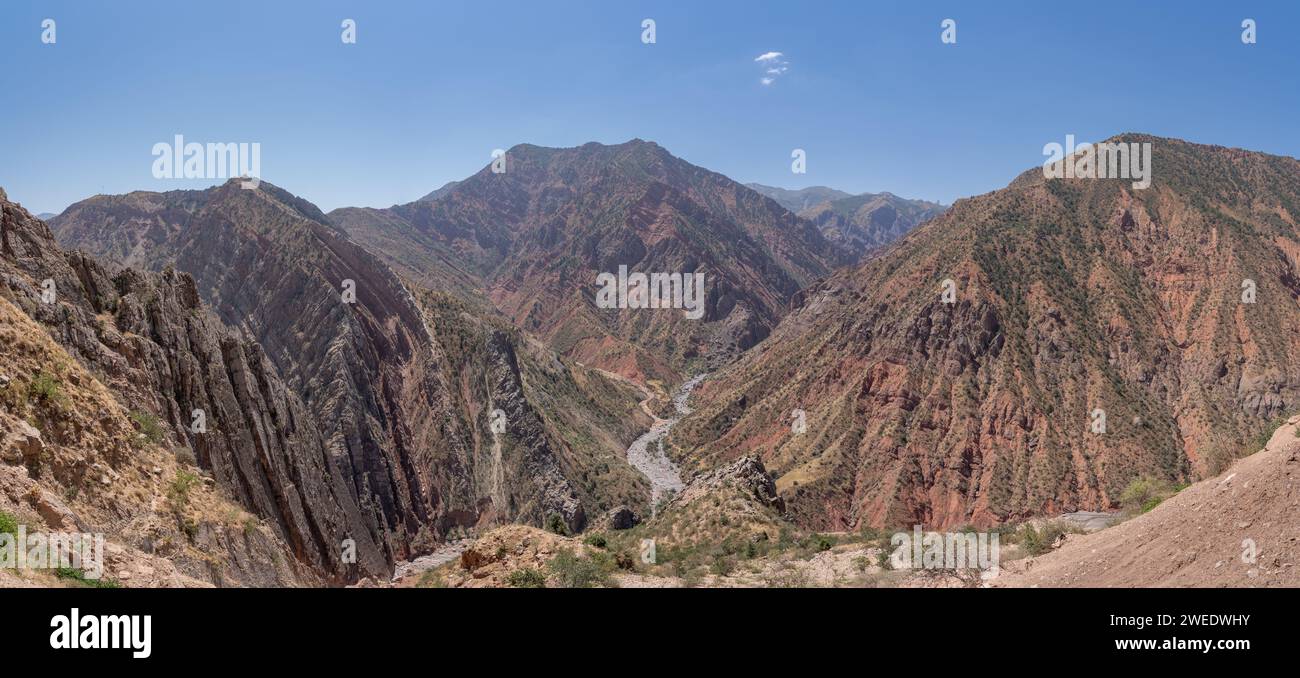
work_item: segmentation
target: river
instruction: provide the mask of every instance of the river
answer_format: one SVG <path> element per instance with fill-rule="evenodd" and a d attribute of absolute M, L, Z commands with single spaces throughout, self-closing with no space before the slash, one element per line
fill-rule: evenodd
<path fill-rule="evenodd" d="M 707 374 L 700 374 L 683 383 L 673 398 L 673 404 L 678 416 L 668 419 L 656 418 L 651 428 L 631 444 L 627 450 L 627 461 L 651 482 L 651 503 L 652 515 L 656 512 L 660 500 L 668 493 L 679 493 L 684 486 L 678 467 L 666 456 L 664 449 L 664 439 L 681 418 L 692 411 L 688 405 L 691 392 L 704 378 Z"/>

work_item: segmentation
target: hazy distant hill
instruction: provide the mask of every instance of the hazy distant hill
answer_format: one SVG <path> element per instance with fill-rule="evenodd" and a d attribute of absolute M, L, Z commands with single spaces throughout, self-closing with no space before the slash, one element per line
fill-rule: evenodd
<path fill-rule="evenodd" d="M 849 193 L 822 186 L 815 186 L 802 189 L 787 189 L 769 186 L 757 183 L 747 183 L 747 187 L 774 200 L 789 210 L 796 213 L 822 203 L 852 197 Z"/>

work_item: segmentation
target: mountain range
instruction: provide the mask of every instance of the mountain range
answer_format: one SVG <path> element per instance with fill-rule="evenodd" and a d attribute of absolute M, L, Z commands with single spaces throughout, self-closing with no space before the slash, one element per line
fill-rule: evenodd
<path fill-rule="evenodd" d="M 818 186 L 797 190 L 780 189 L 758 184 L 746 184 L 752 189 L 775 200 L 784 207 L 816 225 L 826 238 L 848 254 L 855 262 L 884 246 L 889 244 L 920 224 L 939 215 L 946 209 L 943 205 L 929 201 L 904 199 L 887 192 L 852 195 L 836 190 Z"/>
<path fill-rule="evenodd" d="M 490 166 L 419 201 L 386 209 L 346 208 L 330 212 L 329 219 L 362 246 L 379 253 L 397 271 L 420 286 L 466 292 L 565 355 L 636 380 L 680 381 L 686 374 L 734 356 L 763 339 L 782 318 L 794 293 L 851 259 L 808 222 L 724 176 L 684 162 L 654 143 L 637 140 L 618 145 L 589 144 L 563 150 L 521 144 L 506 151 L 502 173 Z M 639 273 L 704 273 L 705 279 L 704 322 L 689 321 L 681 312 L 625 313 L 596 306 L 596 278 L 602 273 L 616 273 L 621 265 Z"/>
<path fill-rule="evenodd" d="M 459 583 L 507 581 L 504 564 L 539 548 L 592 550 L 566 540 L 578 534 L 655 538 L 689 570 L 763 540 L 904 527 L 1003 527 L 1061 513 L 1115 510 L 1135 478 L 1180 485 L 1221 472 L 1300 402 L 1300 266 L 1300 163 L 1296 159 L 1128 133 L 1110 141 L 1151 145 L 1154 171 L 1149 189 L 1118 180 L 1048 178 L 1034 167 L 1000 190 L 944 205 L 881 193 L 854 195 L 824 187 L 790 190 L 737 182 L 675 157 L 651 141 L 557 149 L 520 144 L 483 170 L 403 205 L 329 212 L 266 181 L 246 190 L 237 179 L 208 189 L 93 196 L 42 222 L 1 193 L 0 317 L 15 349 L 0 362 L 0 438 L 6 444 L 0 498 L 46 522 L 95 523 L 121 542 L 126 571 L 172 569 L 163 585 L 310 585 L 384 581 L 458 543 L 465 568 Z M 605 307 L 598 280 L 618 272 L 703 275 L 702 318 L 674 308 Z M 672 463 L 650 473 L 625 451 L 660 444 Z M 547 528 L 555 538 L 523 530 L 485 533 L 511 523 Z"/>

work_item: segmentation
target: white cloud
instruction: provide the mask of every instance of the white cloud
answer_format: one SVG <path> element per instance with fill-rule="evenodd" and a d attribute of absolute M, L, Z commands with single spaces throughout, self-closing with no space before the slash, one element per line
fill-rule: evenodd
<path fill-rule="evenodd" d="M 772 85 L 778 77 L 786 73 L 789 69 L 789 63 L 785 58 L 783 52 L 777 51 L 770 51 L 762 54 L 755 58 L 754 62 L 759 63 L 764 69 L 765 76 L 760 78 L 760 84 L 767 86 Z"/>

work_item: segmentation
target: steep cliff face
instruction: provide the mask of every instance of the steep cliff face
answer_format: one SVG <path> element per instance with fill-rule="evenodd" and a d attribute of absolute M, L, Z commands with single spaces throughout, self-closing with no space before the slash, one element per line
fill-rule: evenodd
<path fill-rule="evenodd" d="M 1300 227 L 1300 162 L 1293 159 L 1133 134 L 1119 140 L 1153 145 L 1153 186 L 1137 191 L 1128 180 L 1044 179 L 1041 169 L 1030 170 L 1006 189 L 962 201 L 873 260 L 811 288 L 770 339 L 698 390 L 699 406 L 677 429 L 673 440 L 687 463 L 704 468 L 749 452 L 761 454 L 793 514 L 806 525 L 825 527 L 987 524 L 1060 511 L 1108 508 L 1131 478 L 1143 474 L 1177 480 L 1217 471 L 1259 430 L 1300 403 Z"/>
<path fill-rule="evenodd" d="M 785 312 L 791 295 L 848 259 L 814 227 L 769 200 L 727 178 L 677 159 L 656 144 L 636 140 L 613 147 L 594 143 L 562 150 L 521 144 L 506 152 L 502 173 L 488 168 L 428 199 L 383 210 L 347 208 L 331 212 L 330 219 L 418 284 L 443 289 L 477 288 L 517 326 L 536 335 L 561 354 L 637 379 L 680 380 L 691 363 L 732 356 L 762 340 Z M 596 305 L 597 275 L 618 272 L 620 265 L 639 273 L 704 273 L 706 289 L 701 319 L 686 318 L 682 309 L 603 309 Z"/>
<path fill-rule="evenodd" d="M 14 308 L 14 346 L 37 345 L 47 334 L 61 344 L 59 351 L 46 351 L 44 363 L 8 377 L 29 384 L 63 383 L 62 389 L 110 389 L 115 397 L 102 397 L 94 415 L 64 407 L 48 421 L 56 446 L 70 430 L 67 447 L 94 451 L 47 475 L 73 492 L 96 487 L 99 478 L 86 473 L 85 459 L 97 459 L 105 476 L 140 470 L 140 457 L 155 457 L 146 476 L 157 476 L 176 465 L 172 448 L 192 454 L 224 495 L 265 521 L 274 539 L 307 581 L 341 580 L 358 574 L 387 572 L 389 565 L 374 544 L 364 540 L 365 531 L 323 443 L 302 403 L 285 388 L 255 343 L 232 336 L 200 306 L 193 279 L 170 270 L 154 275 L 126 269 L 113 279 L 94 260 L 79 253 L 63 253 L 46 226 L 18 206 L 4 200 L 0 232 L 0 293 Z M 250 525 L 245 540 L 214 532 L 204 532 L 235 566 L 246 565 L 247 571 L 211 570 L 206 577 L 218 583 L 292 583 L 274 573 L 283 568 L 267 562 L 276 549 L 263 544 L 260 564 L 239 546 L 263 535 Z M 138 427 L 148 429 L 143 451 L 134 438 L 107 422 L 125 418 L 129 409 Z M 357 535 L 361 543 L 357 565 L 342 563 L 341 543 Z M 100 417 L 99 431 L 83 431 L 78 414 Z M 40 477 L 42 465 L 38 461 L 28 469 Z M 16 414 L 21 394 L 16 392 L 11 404 Z M 122 509 L 147 514 L 142 506 Z M 20 322 L 20 315 L 42 324 Z"/>
<path fill-rule="evenodd" d="M 416 289 L 415 297 L 445 364 L 439 373 L 449 397 L 448 412 L 467 444 L 460 448 L 432 448 L 425 463 L 436 469 L 458 469 L 457 498 L 449 503 L 477 508 L 459 513 L 460 527 L 482 526 L 517 521 L 540 525 L 557 514 L 574 533 L 586 525 L 588 517 L 621 505 L 643 507 L 648 495 L 641 477 L 626 463 L 622 452 L 650 421 L 638 406 L 639 391 L 610 379 L 595 370 L 562 359 L 503 320 L 474 314 L 468 305 L 449 294 Z"/>
<path fill-rule="evenodd" d="M 531 405 L 522 399 L 506 420 L 519 441 L 518 454 L 501 459 L 486 432 L 489 400 L 511 401 L 522 389 L 516 352 L 520 337 L 492 340 L 490 332 L 470 332 L 474 340 L 465 340 L 459 329 L 475 325 L 479 310 L 469 306 L 441 314 L 416 301 L 408 286 L 379 261 L 326 222 L 315 207 L 267 183 L 254 190 L 242 189 L 237 181 L 205 191 L 97 197 L 70 207 L 53 225 L 65 242 L 111 256 L 130 250 L 130 259 L 160 270 L 170 266 L 193 273 L 198 293 L 227 324 L 258 340 L 292 392 L 301 396 L 322 433 L 329 459 L 347 483 L 368 537 L 388 560 L 403 559 L 427 549 L 450 533 L 488 522 L 525 521 L 537 524 L 556 513 L 575 531 L 585 524 L 584 496 L 590 502 L 600 493 L 579 492 L 563 463 L 568 447 L 556 445 L 557 430 L 531 424 Z M 467 399 L 462 391 L 465 373 L 487 373 L 490 389 Z M 602 444 L 617 444 L 617 432 Z"/>

